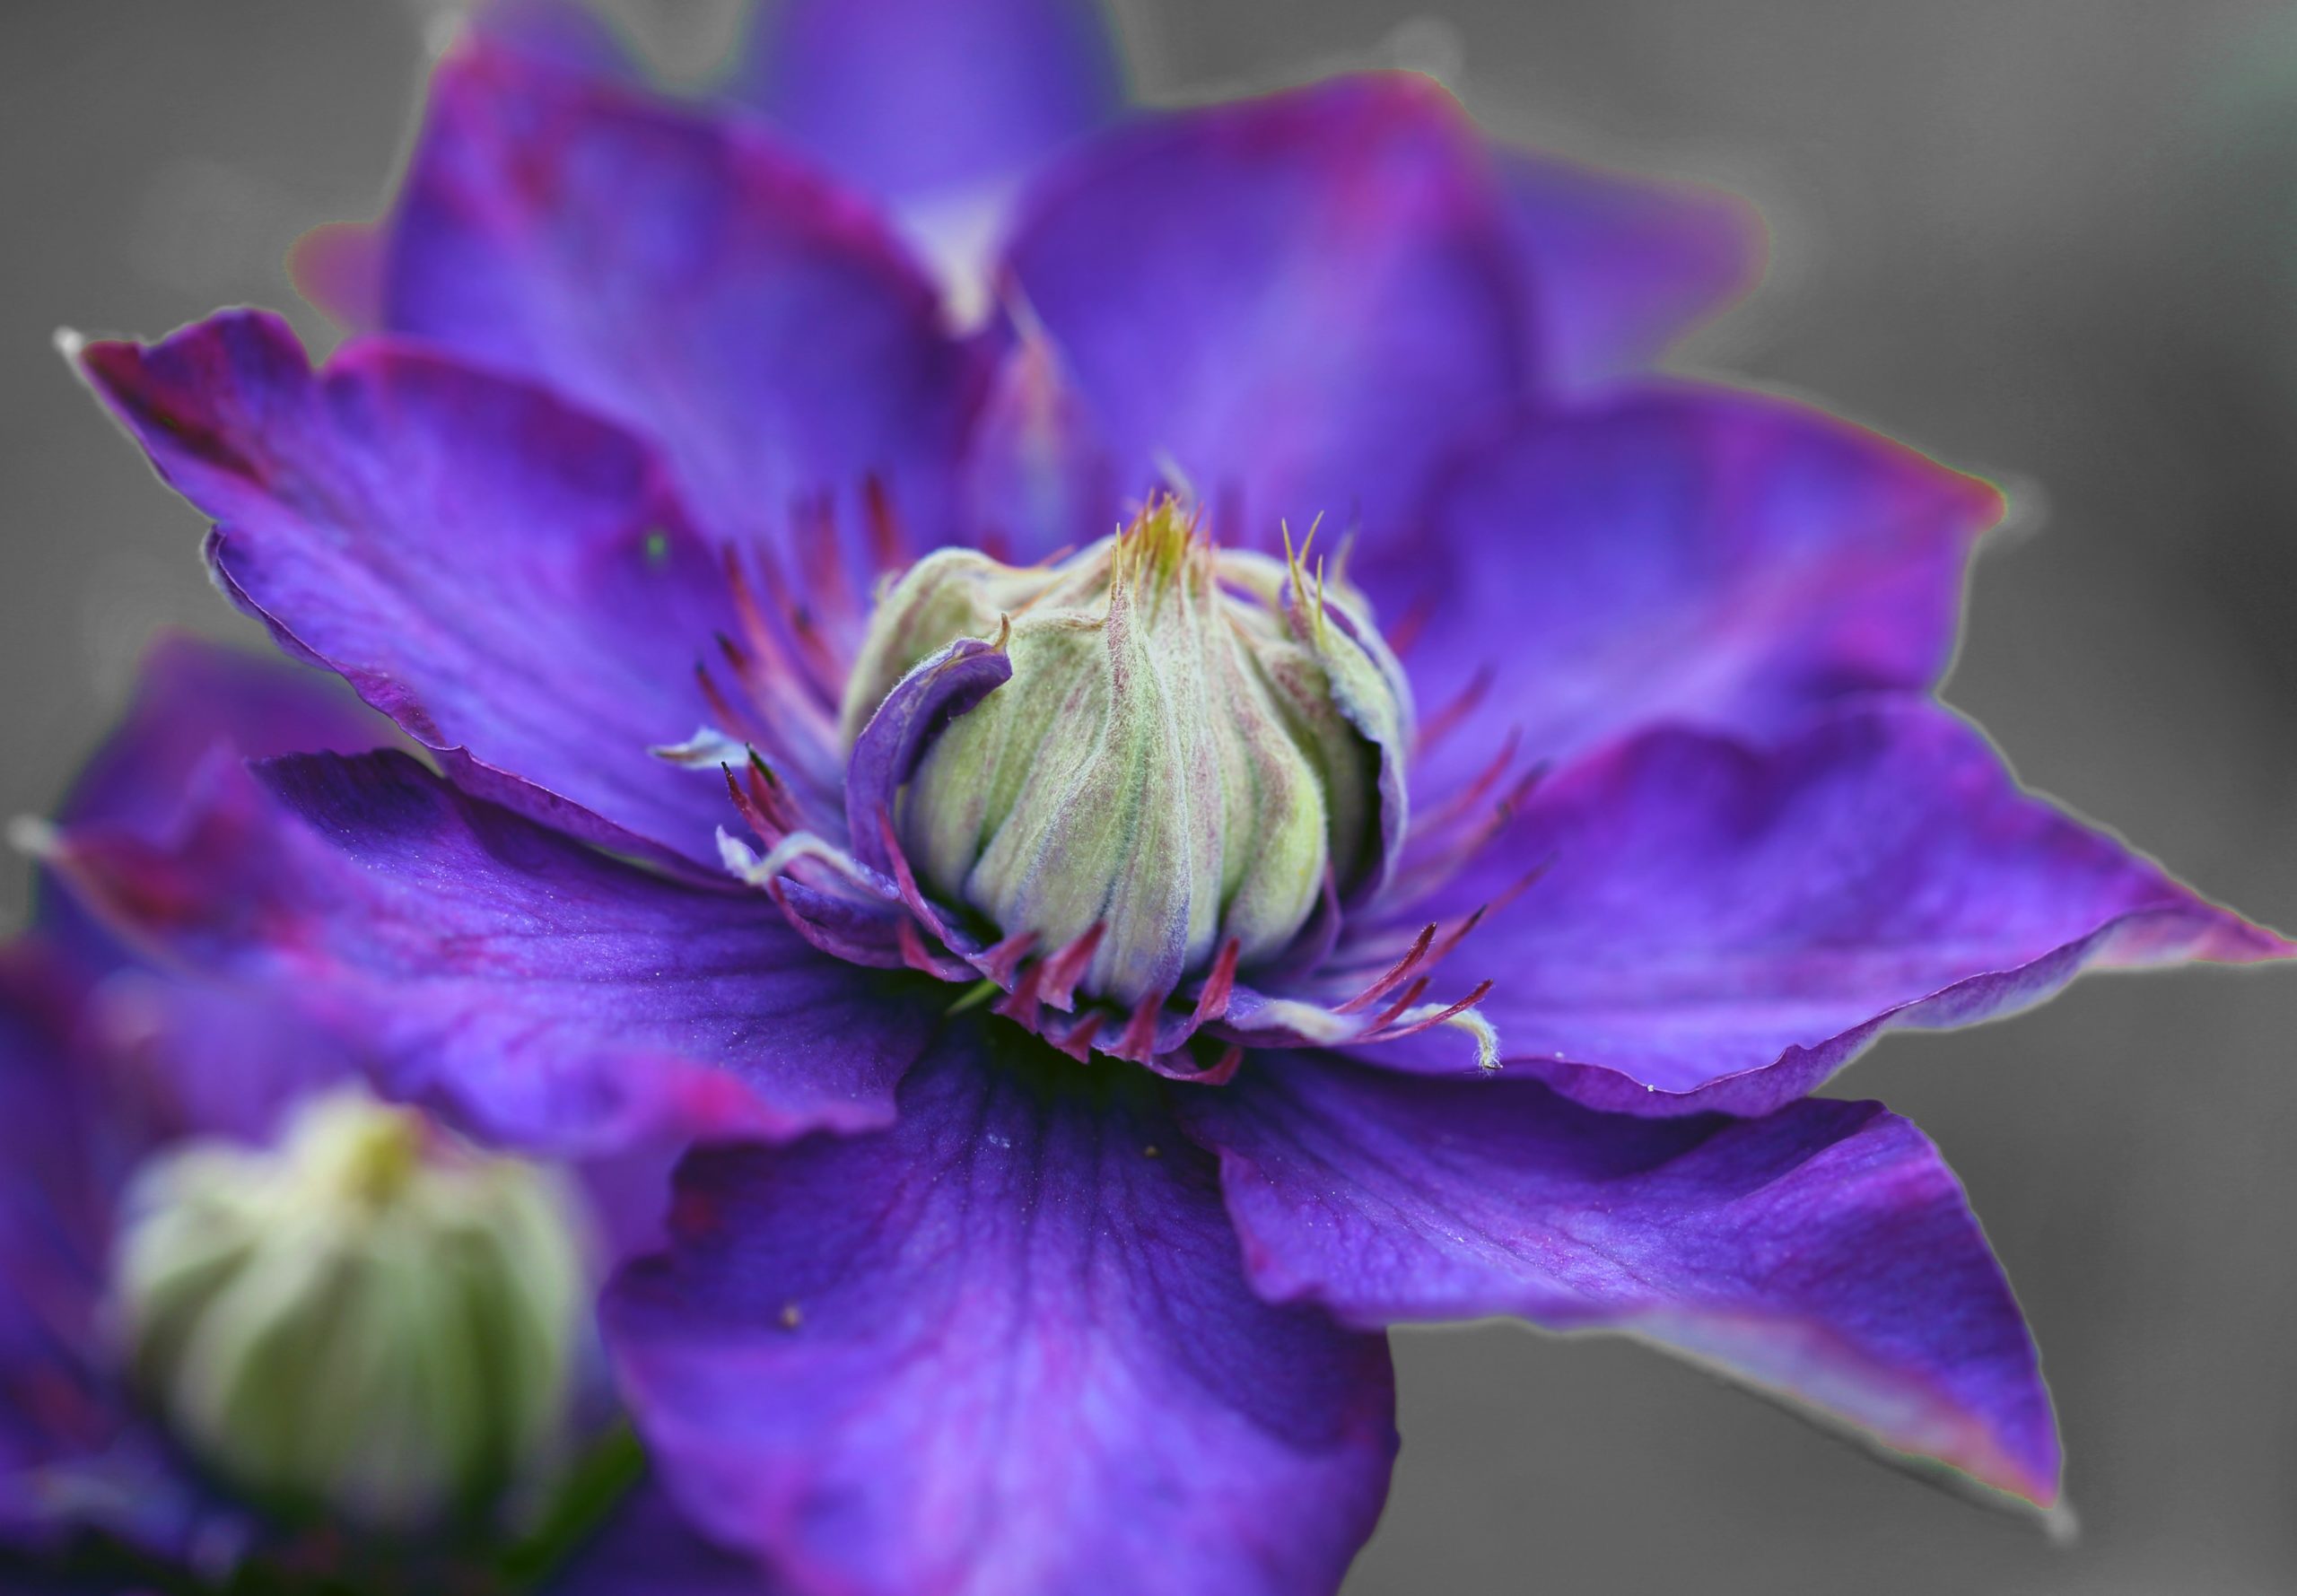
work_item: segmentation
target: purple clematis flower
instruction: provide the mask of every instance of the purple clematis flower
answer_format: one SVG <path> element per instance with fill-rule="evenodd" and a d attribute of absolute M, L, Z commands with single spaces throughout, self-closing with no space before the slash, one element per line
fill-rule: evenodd
<path fill-rule="evenodd" d="M 624 1591 L 633 1565 L 652 1570 L 647 1589 L 701 1592 L 754 1588 L 745 1565 L 703 1543 L 668 1513 L 657 1488 L 635 1485 L 641 1466 L 614 1417 L 601 1361 L 585 1352 L 569 1416 L 519 1504 L 487 1534 L 394 1531 L 281 1506 L 229 1477 L 170 1417 L 163 1391 L 135 1370 L 128 1275 L 154 1173 L 194 1158 L 263 1159 L 318 1104 L 339 1114 L 360 1061 L 335 1035 L 257 996 L 196 980 L 114 940 L 67 898 L 46 893 L 33 930 L 0 953 L 0 1269 L 9 1283 L 0 1318 L 0 1565 L 13 1589 L 97 1589 L 116 1579 L 272 1589 L 355 1578 L 361 1590 L 418 1589 Z M 162 834 L 198 772 L 291 748 L 361 752 L 398 741 L 389 726 L 313 673 L 182 639 L 153 649 L 130 713 L 76 783 L 58 819 L 117 835 Z M 579 1215 L 602 1268 L 659 1243 L 662 1150 L 635 1147 L 581 1166 Z M 426 1125 L 423 1115 L 358 1105 L 347 1112 L 371 1129 Z M 316 1428 L 345 1404 L 319 1389 L 301 1417 Z M 263 1361 L 292 1366 L 297 1342 L 277 1343 Z M 211 1357 L 205 1381 L 220 1389 L 230 1360 Z"/>
<path fill-rule="evenodd" d="M 2061 1468 L 2048 1400 L 2017 1306 L 1937 1149 L 1882 1107 L 1808 1096 L 1887 1026 L 1969 1024 L 2043 999 L 2084 968 L 2281 958 L 2292 950 L 2017 785 L 1982 737 L 1935 702 L 1970 548 L 2001 510 L 1990 487 L 1805 406 L 1651 373 L 1671 336 L 1747 279 L 1752 236 L 1735 204 L 1494 150 L 1436 84 L 1378 74 L 1189 111 L 1121 113 L 1081 12 L 1019 2 L 967 9 L 968 48 L 921 54 L 916 4 L 797 5 L 718 102 L 668 101 L 553 9 L 499 8 L 442 60 L 402 189 L 381 228 L 307 257 L 308 276 L 375 325 L 317 369 L 276 318 L 231 311 L 159 342 L 77 346 L 79 368 L 170 482 L 207 516 L 216 580 L 295 658 L 337 671 L 426 754 L 311 754 L 205 771 L 170 830 L 66 826 L 44 856 L 92 912 L 161 956 L 335 1037 L 393 1097 L 417 1098 L 486 1139 L 568 1156 L 687 1138 L 665 1249 L 619 1273 L 603 1311 L 622 1391 L 677 1508 L 783 1589 L 839 1592 L 1330 1590 L 1377 1518 L 1395 1452 L 1387 1325 L 1495 1314 L 1636 1334 L 2045 1510 Z M 1000 240 L 985 297 L 929 262 L 920 196 L 991 195 Z"/>

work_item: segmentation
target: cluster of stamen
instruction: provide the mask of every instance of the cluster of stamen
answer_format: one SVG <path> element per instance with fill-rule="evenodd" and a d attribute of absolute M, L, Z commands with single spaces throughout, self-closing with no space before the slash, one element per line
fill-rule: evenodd
<path fill-rule="evenodd" d="M 1114 931 L 1105 914 L 1055 940 L 1033 929 L 990 927 L 921 881 L 900 816 L 900 786 L 863 789 L 852 777 L 883 715 L 855 738 L 850 688 L 873 617 L 832 515 L 822 506 L 808 512 L 793 583 L 766 551 L 724 558 L 738 635 L 718 639 L 718 667 L 700 669 L 718 728 L 665 754 L 691 764 L 716 764 L 755 844 L 721 833 L 728 868 L 768 893 L 799 932 L 829 954 L 862 964 L 911 969 L 967 988 L 959 1006 L 983 1004 L 1081 1060 L 1098 1053 L 1138 1062 L 1166 1076 L 1216 1083 L 1230 1077 L 1253 1046 L 1381 1044 L 1445 1025 L 1466 1029 L 1483 1068 L 1497 1063 L 1496 1040 L 1475 1012 L 1490 981 L 1445 1002 L 1428 999 L 1437 968 L 1483 922 L 1532 884 L 1537 870 L 1467 911 L 1433 919 L 1410 912 L 1450 885 L 1502 832 L 1538 783 L 1510 737 L 1472 777 L 1408 821 L 1379 890 L 1342 908 L 1343 885 L 1327 865 L 1317 906 L 1287 954 L 1268 968 L 1246 969 L 1242 937 L 1222 933 L 1206 961 L 1116 1002 L 1087 980 Z M 1011 630 L 1035 601 L 1026 594 L 910 670 L 939 672 L 939 725 L 967 712 L 1011 676 Z M 1168 587 L 1212 550 L 1199 518 L 1145 515 L 1108 550 L 1110 580 L 1141 589 Z M 1314 644 L 1337 625 L 1325 568 L 1287 540 L 1283 561 L 1262 560 L 1281 582 L 1280 607 Z M 909 552 L 881 494 L 867 497 L 865 551 L 883 603 Z M 1422 727 L 1407 753 L 1424 750 L 1472 719 L 1484 687 L 1474 682 Z M 1023 587 L 1053 588 L 1064 571 L 1052 560 L 1016 573 Z"/>

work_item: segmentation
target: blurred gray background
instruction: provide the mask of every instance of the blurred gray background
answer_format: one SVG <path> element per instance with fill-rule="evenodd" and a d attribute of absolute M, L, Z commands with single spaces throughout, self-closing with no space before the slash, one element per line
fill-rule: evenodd
<path fill-rule="evenodd" d="M 1132 0 L 1121 9 L 1137 85 L 1153 98 L 1268 83 L 1338 64 L 1397 60 L 1438 71 L 1500 132 L 1742 188 L 1772 220 L 1775 265 L 1757 299 L 1694 347 L 1698 362 L 1803 391 L 2013 486 L 2022 516 L 1980 562 L 1952 699 L 1984 720 L 2030 781 L 2120 830 L 2205 889 L 2288 929 L 2297 919 L 2297 10 L 2254 0 L 1445 0 L 1428 13 L 1382 0 Z M 1878 1466 L 1786 1415 L 1633 1346 L 1486 1328 L 1401 1336 L 1405 1450 L 1389 1515 L 1349 1585 L 1351 1592 L 2281 1592 L 2297 1583 L 2297 973 L 2197 972 L 2092 982 L 2042 1011 L 1976 1033 L 1889 1040 L 1848 1080 L 1925 1125 L 1960 1170 L 2032 1318 L 2057 1398 L 2083 1535 L 2071 1548 Z M 56 326 L 156 335 L 227 301 L 287 307 L 319 338 L 283 275 L 283 250 L 306 225 L 371 214 L 385 191 L 415 99 L 425 6 L 405 0 L 8 0 L 0 27 L 0 815 L 46 809 L 121 702 L 143 637 L 162 623 L 255 641 L 202 580 L 197 518 L 159 488 L 50 353 Z M 721 34 L 710 0 L 636 0 L 671 51 L 703 52 Z M 0 866 L 0 921 L 22 917 L 26 869 Z"/>

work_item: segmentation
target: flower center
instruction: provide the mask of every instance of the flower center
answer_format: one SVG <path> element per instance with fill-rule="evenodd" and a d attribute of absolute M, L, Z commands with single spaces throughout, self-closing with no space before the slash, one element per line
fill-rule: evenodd
<path fill-rule="evenodd" d="M 936 896 L 1044 949 L 1090 946 L 1081 989 L 1126 1005 L 1172 992 L 1223 960 L 1246 971 L 1281 963 L 1301 943 L 1328 938 L 1341 912 L 1383 881 L 1404 819 L 1401 750 L 1409 746 L 1411 703 L 1401 673 L 1359 615 L 1358 599 L 1308 576 L 1303 561 L 1217 549 L 1174 501 L 1155 502 L 1127 529 L 1058 564 L 1014 569 L 972 550 L 943 550 L 919 563 L 881 594 L 844 694 L 840 724 L 849 748 L 961 639 L 1000 639 L 1011 675 L 931 734 L 887 816 L 910 865 Z"/>

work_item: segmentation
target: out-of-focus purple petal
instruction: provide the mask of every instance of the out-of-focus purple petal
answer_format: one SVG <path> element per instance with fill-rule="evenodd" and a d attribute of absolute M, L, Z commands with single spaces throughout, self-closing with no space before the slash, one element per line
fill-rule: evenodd
<path fill-rule="evenodd" d="M 774 1590 L 756 1563 L 721 1550 L 696 1534 L 678 1514 L 659 1486 L 650 1479 L 637 1487 L 597 1535 L 576 1550 L 561 1574 L 544 1585 L 548 1596 L 770 1596 Z"/>
<path fill-rule="evenodd" d="M 1122 72 L 1108 15 L 1089 0 L 784 0 L 765 12 L 731 92 L 763 110 L 799 147 L 855 186 L 888 197 L 907 198 L 1007 179 L 1112 118 L 1125 100 Z"/>
<path fill-rule="evenodd" d="M 489 43 L 564 72 L 581 74 L 606 82 L 637 84 L 642 77 L 634 53 L 600 10 L 580 0 L 479 0 L 468 14 L 467 26 Z"/>
<path fill-rule="evenodd" d="M 648 750 L 685 737 L 712 715 L 694 675 L 701 652 L 735 624 L 720 563 L 684 520 L 650 451 L 627 435 L 530 386 L 380 339 L 349 344 L 318 375 L 284 323 L 261 313 L 232 312 L 194 326 L 153 346 L 99 343 L 84 350 L 82 368 L 173 486 L 218 523 L 207 552 L 222 583 L 296 656 L 336 669 L 475 790 L 583 835 L 628 849 L 652 842 L 714 862 L 713 832 L 728 813 L 721 786 L 709 776 L 672 769 Z"/>
<path fill-rule="evenodd" d="M 791 1135 L 818 1127 L 849 1130 L 881 1125 L 893 1114 L 894 1086 L 921 1048 L 934 1011 L 914 985 L 823 959 L 798 938 L 761 894 L 685 884 L 616 860 L 450 787 L 400 754 L 323 755 L 273 761 L 256 781 L 222 763 L 204 772 L 181 825 L 162 843 L 101 828 L 65 833 L 48 857 L 60 876 L 120 932 L 160 956 L 251 989 L 320 1023 L 376 1073 L 388 1095 L 435 1103 L 491 1141 L 574 1154 L 603 1154 L 673 1136 Z"/>
<path fill-rule="evenodd" d="M 1004 283 L 1051 336 L 1111 449 L 1122 486 L 1138 492 L 1175 467 L 1215 511 L 1219 536 L 1233 543 L 1270 541 L 1279 517 L 1301 533 L 1316 516 L 1385 533 L 1417 502 L 1428 468 L 1465 432 L 1518 405 L 1530 391 L 1523 281 L 1490 167 L 1472 123 L 1442 89 L 1425 78 L 1400 74 L 1347 78 L 1253 100 L 1166 115 L 1108 134 L 1060 163 L 1022 206 Z"/>
<path fill-rule="evenodd" d="M 186 1136 L 223 1136 L 248 1141 L 267 1141 L 297 1097 L 341 1078 L 352 1067 L 343 1046 L 281 1006 L 251 999 L 244 992 L 177 978 L 141 964 L 72 896 L 43 875 L 36 939 L 69 973 L 71 1071 L 101 1097 L 100 1121 L 120 1154 L 106 1177 L 116 1180 L 144 1149 Z M 181 812 L 187 790 L 213 757 L 265 757 L 295 751 L 363 752 L 397 741 L 390 722 L 361 704 L 339 679 L 307 667 L 180 634 L 166 634 L 147 650 L 127 711 L 83 767 L 57 813 L 57 823 L 163 837 Z"/>
<path fill-rule="evenodd" d="M 984 377 L 979 354 L 945 334 L 936 289 L 868 205 L 799 165 L 758 131 L 541 67 L 517 53 L 471 41 L 441 66 L 393 226 L 386 295 L 387 326 L 546 379 L 647 433 L 674 465 L 688 503 L 715 536 L 784 536 L 799 501 L 822 493 L 852 494 L 875 477 L 926 547 L 945 539 L 948 471 Z"/>
<path fill-rule="evenodd" d="M 1553 381 L 1567 388 L 1595 383 L 1651 367 L 1678 336 L 1749 291 L 1760 275 L 1767 247 L 1761 220 L 1746 201 L 1727 192 L 1613 173 L 1550 156 L 1510 152 L 1500 163 L 1516 240 L 1530 267 L 1537 348 Z"/>
<path fill-rule="evenodd" d="M 577 0 L 482 0 L 468 15 L 466 24 L 493 45 L 563 71 L 636 88 L 642 79 L 633 56 L 598 13 Z M 340 327 L 354 333 L 375 330 L 383 326 L 385 282 L 391 226 L 388 219 L 375 222 L 335 222 L 314 227 L 296 239 L 289 252 L 288 270 L 298 293 Z"/>
<path fill-rule="evenodd" d="M 1087 406 L 1050 340 L 1034 328 L 1024 328 L 1004 353 L 967 447 L 961 487 L 968 540 L 1009 563 L 1025 564 L 1085 544 L 1114 529 L 1124 519 L 1113 463 Z"/>
<path fill-rule="evenodd" d="M 76 777 L 57 814 L 59 823 L 100 822 L 143 830 L 163 824 L 179 809 L 185 782 L 214 747 L 224 745 L 255 758 L 297 751 L 362 752 L 396 741 L 390 723 L 364 707 L 335 678 L 306 667 L 170 632 L 152 644 L 141 663 L 134 696 L 121 720 Z M 69 947 L 92 972 L 115 962 L 117 952 L 66 894 L 51 892 L 42 883 L 34 922 L 44 939 Z"/>
<path fill-rule="evenodd" d="M 74 1073 L 76 975 L 22 945 L 0 951 L 0 1536 L 1 1540 L 23 1533 L 42 1521 L 31 1470 L 54 1458 L 94 1452 L 116 1434 L 123 1420 L 98 1363 L 98 1313 L 107 1248 L 110 1195 L 107 1173 L 118 1163 L 122 1150 L 107 1145 L 92 1084 Z"/>
<path fill-rule="evenodd" d="M 1856 1428 L 1891 1448 L 1949 1464 L 2047 1508 L 2058 1496 L 2059 1453 L 2049 1404 L 2022 1317 L 1954 1178 L 1934 1147 L 1911 1125 L 1876 1104 L 1806 1099 L 1758 1121 L 1712 1116 L 1656 1121 L 1590 1112 L 1530 1081 L 1410 1081 L 1326 1055 L 1264 1055 L 1225 1091 L 1192 1094 L 1183 1108 L 1192 1130 L 1220 1151 L 1224 1185 L 1254 1286 L 1274 1301 L 1312 1300 L 1359 1325 L 1517 1313 L 1554 1330 L 1607 1329 L 1637 1333 Z"/>
<path fill-rule="evenodd" d="M 103 1304 L 114 1199 L 121 1182 L 147 1147 L 134 1103 L 121 1100 L 126 1081 L 111 1075 L 92 1022 L 90 978 L 73 960 L 31 943 L 0 948 L 0 1570 L 13 1569 L 9 1553 L 59 1550 L 84 1530 L 100 1529 L 157 1557 L 178 1557 L 196 1543 L 226 1562 L 250 1528 L 212 1503 L 140 1422 L 113 1376 Z"/>
<path fill-rule="evenodd" d="M 1458 981 L 1494 979 L 1480 1010 L 1498 1028 L 1507 1068 L 1543 1077 L 1582 1103 L 1630 1113 L 1766 1112 L 1812 1090 L 1889 1026 L 1948 1027 L 1991 1018 L 2047 998 L 2087 966 L 2133 967 L 2195 960 L 2243 963 L 2289 956 L 2291 945 L 2198 897 L 2119 843 L 2018 789 L 1996 751 L 1964 722 L 1925 702 L 1846 709 L 1769 750 L 1681 729 L 1657 731 L 1590 759 L 1549 782 L 1504 838 L 1428 917 L 1462 909 L 1531 869 L 1547 867 L 1522 895 L 1469 937 L 1446 970 Z M 1450 1071 L 1458 1060 L 1411 1042 L 1365 1053 L 1382 1065 Z"/>
<path fill-rule="evenodd" d="M 297 292 L 340 328 L 354 332 L 369 331 L 381 325 L 386 236 L 381 224 L 363 222 L 330 222 L 308 230 L 295 240 L 288 250 L 287 272 Z"/>
<path fill-rule="evenodd" d="M 1677 720 L 1766 736 L 1795 726 L 1813 707 L 1848 694 L 1931 685 L 1950 659 L 1970 545 L 2002 513 L 1998 493 L 1888 440 L 1798 404 L 1743 393 L 1672 385 L 1541 417 L 1476 453 L 1439 493 L 1423 545 L 1367 549 L 1358 577 L 1388 617 L 1411 633 L 1403 652 L 1426 718 L 1481 688 L 1474 709 L 1437 750 L 1446 764 L 1480 765 L 1505 735 L 1519 732 L 1527 755 L 1551 759 L 1656 721 Z"/>
<path fill-rule="evenodd" d="M 332 676 L 275 658 L 173 632 L 162 634 L 144 652 L 131 702 L 119 722 L 76 777 L 56 817 L 60 824 L 100 824 L 149 831 L 172 819 L 181 807 L 185 784 L 217 746 L 227 746 L 253 760 L 293 753 L 363 753 L 397 742 L 392 724 L 362 704 Z"/>
<path fill-rule="evenodd" d="M 904 1087 L 899 1122 L 882 1135 L 767 1150 L 695 1154 L 681 1172 L 671 1252 L 624 1273 L 604 1309 L 625 1392 L 668 1489 L 712 1537 L 755 1549 L 796 1592 L 1307 1592 L 1332 1590 L 1378 1513 L 1394 1451 L 1391 1374 L 1380 1339 L 1341 1330 L 1316 1307 L 1270 1308 L 1246 1290 L 1210 1160 L 1182 1136 L 1140 1072 L 1081 1068 L 1014 1031 L 955 1024 Z"/>

